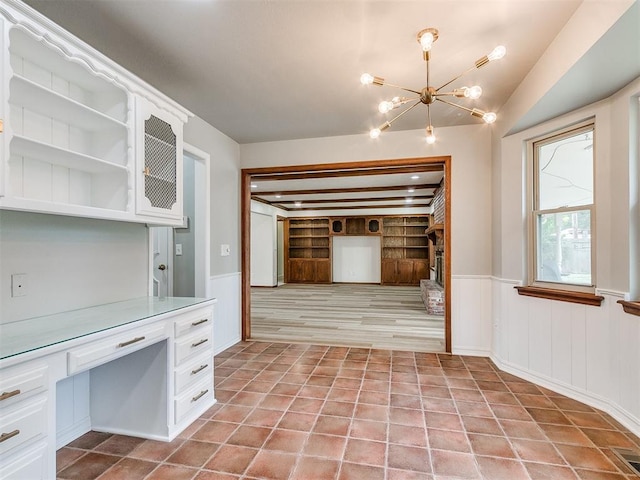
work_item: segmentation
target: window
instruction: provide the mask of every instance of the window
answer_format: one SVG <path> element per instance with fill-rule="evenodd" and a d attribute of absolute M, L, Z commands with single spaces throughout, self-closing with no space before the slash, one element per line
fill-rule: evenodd
<path fill-rule="evenodd" d="M 531 203 L 531 238 L 529 284 L 540 287 L 593 293 L 595 285 L 595 275 L 593 270 L 595 249 L 594 244 L 594 123 L 587 123 L 531 141 L 529 151 L 532 158 L 533 175 Z"/>

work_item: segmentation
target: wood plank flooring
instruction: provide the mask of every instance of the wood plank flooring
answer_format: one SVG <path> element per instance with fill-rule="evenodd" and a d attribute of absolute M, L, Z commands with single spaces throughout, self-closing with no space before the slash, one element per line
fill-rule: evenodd
<path fill-rule="evenodd" d="M 287 284 L 274 288 L 251 288 L 251 340 L 304 343 L 404 350 L 419 352 L 444 352 L 444 317 L 427 315 L 418 287 L 347 284 L 317 285 Z"/>

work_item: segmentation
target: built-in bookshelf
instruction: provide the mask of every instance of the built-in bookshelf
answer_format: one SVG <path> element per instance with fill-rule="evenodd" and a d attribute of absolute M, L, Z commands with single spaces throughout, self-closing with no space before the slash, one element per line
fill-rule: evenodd
<path fill-rule="evenodd" d="M 419 280 L 423 278 L 429 278 L 429 241 L 426 231 L 429 227 L 429 216 L 409 216 L 383 217 L 382 242 L 382 284 L 419 284 Z"/>
<path fill-rule="evenodd" d="M 287 262 L 287 281 L 295 283 L 326 283 L 331 282 L 331 255 L 330 226 L 328 218 L 301 218 L 297 219 L 288 219 L 288 224 L 286 240 Z"/>

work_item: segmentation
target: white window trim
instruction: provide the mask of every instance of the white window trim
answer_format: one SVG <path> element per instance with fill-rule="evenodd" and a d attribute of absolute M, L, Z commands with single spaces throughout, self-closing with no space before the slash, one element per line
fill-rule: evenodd
<path fill-rule="evenodd" d="M 525 149 L 527 174 L 526 190 L 527 200 L 526 205 L 528 238 L 527 253 L 527 280 L 529 286 L 555 290 L 559 290 L 586 293 L 595 293 L 597 284 L 596 271 L 596 216 L 597 194 L 596 159 L 594 154 L 593 171 L 594 187 L 593 200 L 592 204 L 576 207 L 541 210 L 536 209 L 537 204 L 536 200 L 538 179 L 537 174 L 536 144 L 552 143 L 562 137 L 573 135 L 581 130 L 593 130 L 594 153 L 596 150 L 596 132 L 595 117 L 591 119 L 559 129 L 537 137 L 527 140 Z M 537 257 L 539 248 L 537 240 L 537 214 L 560 213 L 564 211 L 575 211 L 577 210 L 590 210 L 591 230 L 591 285 L 582 285 L 559 282 L 541 281 L 536 279 L 537 273 Z"/>

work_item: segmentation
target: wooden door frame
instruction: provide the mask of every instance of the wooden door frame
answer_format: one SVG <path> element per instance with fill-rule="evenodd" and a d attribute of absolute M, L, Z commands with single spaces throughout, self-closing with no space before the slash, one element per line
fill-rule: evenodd
<path fill-rule="evenodd" d="M 251 321 L 250 316 L 251 306 L 250 264 L 251 177 L 257 175 L 306 173 L 327 170 L 343 170 L 347 172 L 365 168 L 399 168 L 403 167 L 428 166 L 435 164 L 442 164 L 444 169 L 445 207 L 444 237 L 445 259 L 445 348 L 446 352 L 451 353 L 451 214 L 451 156 L 428 157 L 334 163 L 267 167 L 241 169 L 241 268 L 242 272 L 241 287 L 242 341 L 251 340 Z"/>

